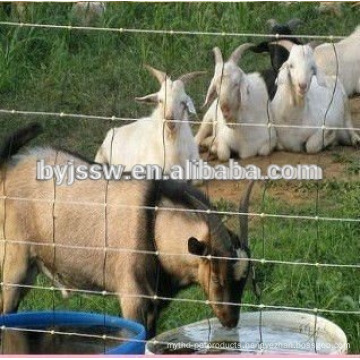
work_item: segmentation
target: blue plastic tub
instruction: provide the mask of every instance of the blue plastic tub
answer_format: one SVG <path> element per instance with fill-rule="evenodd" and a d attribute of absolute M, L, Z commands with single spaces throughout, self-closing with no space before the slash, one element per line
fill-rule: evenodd
<path fill-rule="evenodd" d="M 45 312 L 22 312 L 0 316 L 0 326 L 12 328 L 39 329 L 44 329 L 53 326 L 102 326 L 119 329 L 125 329 L 135 334 L 132 338 L 123 343 L 118 346 L 113 347 L 107 350 L 104 354 L 144 354 L 145 348 L 145 341 L 146 333 L 143 326 L 135 322 L 112 316 L 83 312 L 57 311 L 52 312 L 49 311 Z"/>

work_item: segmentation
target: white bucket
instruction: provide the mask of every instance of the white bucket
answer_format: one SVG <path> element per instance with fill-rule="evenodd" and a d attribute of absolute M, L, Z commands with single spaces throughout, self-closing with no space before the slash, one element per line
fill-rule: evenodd
<path fill-rule="evenodd" d="M 264 311 L 260 312 L 253 312 L 241 313 L 238 327 L 230 330 L 224 328 L 216 318 L 202 321 L 180 327 L 161 334 L 147 342 L 144 354 L 160 354 L 223 353 L 266 354 L 275 353 L 295 355 L 300 354 L 310 354 L 333 355 L 346 354 L 348 347 L 346 336 L 340 327 L 328 320 L 313 314 L 285 311 Z"/>

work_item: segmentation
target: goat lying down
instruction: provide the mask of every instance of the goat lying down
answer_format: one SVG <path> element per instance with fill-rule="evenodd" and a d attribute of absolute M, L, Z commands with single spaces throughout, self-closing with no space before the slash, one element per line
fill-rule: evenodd
<path fill-rule="evenodd" d="M 212 208 L 203 194 L 193 187 L 183 182 L 169 181 L 125 181 L 88 180 L 78 181 L 70 186 L 58 186 L 52 181 L 36 181 L 36 161 L 41 158 L 48 164 L 66 164 L 70 160 L 76 165 L 90 165 L 85 161 L 66 152 L 49 148 L 34 148 L 22 155 L 14 156 L 19 148 L 37 134 L 33 127 L 28 127 L 11 136 L 0 151 L 1 180 L 0 223 L 1 234 L 0 249 L 0 260 L 3 283 L 1 309 L 3 314 L 16 311 L 28 288 L 22 285 L 32 285 L 38 272 L 42 271 L 64 289 L 74 289 L 105 291 L 118 297 L 124 317 L 144 324 L 150 337 L 154 335 L 158 306 L 162 306 L 161 297 L 173 297 L 182 288 L 198 282 L 204 290 L 216 315 L 225 327 L 237 326 L 242 295 L 249 274 L 250 264 L 250 253 L 248 247 L 248 220 L 246 215 L 240 216 L 241 235 L 236 235 L 225 227 L 220 216 L 205 210 Z M 251 183 L 240 205 L 240 213 L 247 213 L 250 193 L 253 183 Z M 175 211 L 164 211 L 162 207 L 175 209 Z"/>
<path fill-rule="evenodd" d="M 333 77 L 325 77 L 315 62 L 313 50 L 309 45 L 295 45 L 286 40 L 282 40 L 277 43 L 287 48 L 290 53 L 288 58 L 279 71 L 277 79 L 277 91 L 271 104 L 278 137 L 278 148 L 299 153 L 304 150 L 308 153 L 316 153 L 330 145 L 342 144 L 356 146 L 360 144 L 360 137 L 353 129 L 351 115 L 348 100 L 341 82 Z M 328 129 L 322 129 L 322 126 L 334 128 L 342 128 L 342 130 Z"/>
<path fill-rule="evenodd" d="M 314 53 L 317 65 L 327 76 L 334 76 L 338 75 L 345 89 L 346 94 L 349 96 L 360 92 L 360 26 L 358 26 L 352 34 L 346 38 L 334 44 L 330 43 L 325 43 L 320 45 L 315 48 Z"/>
<path fill-rule="evenodd" d="M 237 64 L 245 51 L 253 46 L 252 44 L 241 44 L 231 55 L 224 64 L 220 48 L 214 48 L 215 62 L 215 72 L 206 96 L 205 105 L 213 102 L 203 119 L 201 126 L 196 136 L 196 140 L 199 145 L 212 145 L 211 151 L 217 154 L 218 158 L 223 161 L 227 161 L 232 151 L 236 151 L 241 159 L 259 155 L 269 155 L 276 146 L 276 134 L 274 129 L 267 126 L 272 123 L 271 114 L 268 104 L 268 95 L 265 82 L 259 73 L 245 74 Z M 212 131 L 212 136 L 207 138 Z"/>
<path fill-rule="evenodd" d="M 196 143 L 201 146 L 207 148 L 221 160 L 226 162 L 229 158 L 231 152 L 238 152 L 240 148 L 239 142 L 244 141 L 243 149 L 253 140 L 248 138 L 245 142 L 233 126 L 231 127 L 227 126 L 226 121 L 221 111 L 219 101 L 219 97 L 211 105 L 205 114 L 198 132 L 195 137 Z M 274 38 L 260 43 L 254 46 L 249 46 L 249 50 L 256 53 L 269 52 L 271 60 L 272 67 L 260 72 L 261 77 L 265 82 L 268 94 L 269 100 L 272 100 L 275 95 L 277 87 L 275 83 L 278 71 L 289 56 L 289 51 L 282 46 L 271 43 L 276 40 L 274 35 Z M 279 24 L 275 19 L 270 19 L 268 22 L 272 34 L 280 34 L 282 39 L 289 39 L 296 44 L 300 44 L 299 39 L 287 38 L 301 22 L 299 19 L 295 18 L 284 24 Z M 270 148 L 273 149 L 276 141 L 276 133 L 273 129 L 269 134 L 273 138 L 270 142 Z M 253 128 L 248 128 L 248 131 L 257 136 L 257 131 Z M 242 151 L 242 157 L 247 157 L 246 149 Z M 266 155 L 269 151 L 260 151 L 260 154 Z M 257 144 L 252 144 L 250 148 L 256 148 Z M 262 88 L 262 84 L 258 84 L 258 88 Z M 260 136 L 264 133 L 260 131 Z M 249 77 L 255 75 L 248 75 Z"/>
<path fill-rule="evenodd" d="M 157 79 L 161 86 L 159 92 L 135 99 L 138 101 L 157 105 L 150 117 L 140 119 L 130 124 L 109 130 L 103 143 L 96 154 L 95 161 L 99 163 L 118 164 L 124 165 L 127 171 L 137 164 L 154 164 L 162 167 L 167 174 L 173 165 L 179 165 L 184 168 L 187 160 L 199 160 L 199 153 L 188 120 L 189 113 L 196 113 L 192 99 L 185 93 L 184 84 L 204 72 L 194 72 L 186 74 L 173 81 L 163 72 L 147 66 L 149 70 Z"/>

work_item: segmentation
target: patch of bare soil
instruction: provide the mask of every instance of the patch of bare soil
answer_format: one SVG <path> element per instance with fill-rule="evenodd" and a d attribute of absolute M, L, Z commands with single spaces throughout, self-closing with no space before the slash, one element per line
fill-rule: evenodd
<path fill-rule="evenodd" d="M 358 171 L 351 171 L 352 164 L 359 164 L 360 154 L 360 150 L 349 146 L 337 146 L 314 155 L 310 155 L 303 153 L 275 152 L 265 158 L 259 156 L 243 160 L 237 160 L 241 166 L 245 166 L 251 164 L 258 166 L 265 175 L 266 169 L 269 165 L 274 164 L 281 166 L 287 164 L 295 166 L 299 164 L 314 164 L 322 168 L 324 178 L 330 180 L 330 179 L 347 181 L 360 181 L 360 177 Z M 246 180 L 240 181 L 213 180 L 208 182 L 201 187 L 213 201 L 223 199 L 237 203 L 248 182 Z M 298 189 L 300 181 L 294 180 L 287 181 L 283 180 L 277 182 L 279 186 L 273 186 L 266 192 L 269 196 L 280 198 L 292 204 L 303 203 L 313 201 L 311 194 Z M 360 129 L 360 95 L 350 100 L 354 128 Z M 265 187 L 256 186 L 251 200 L 255 201 L 261 197 Z M 204 153 L 201 158 L 208 160 L 208 153 Z M 219 164 L 219 162 L 210 162 L 214 164 Z"/>

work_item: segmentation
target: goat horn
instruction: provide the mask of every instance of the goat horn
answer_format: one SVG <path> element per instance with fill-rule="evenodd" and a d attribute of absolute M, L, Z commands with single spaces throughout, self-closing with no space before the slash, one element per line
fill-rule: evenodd
<path fill-rule="evenodd" d="M 239 213 L 241 213 L 239 216 L 240 234 L 239 238 L 241 247 L 248 247 L 248 220 L 249 200 L 252 188 L 255 183 L 253 179 L 249 184 L 241 200 L 239 208 Z"/>
<path fill-rule="evenodd" d="M 287 22 L 287 26 L 292 30 L 296 29 L 298 26 L 302 24 L 302 23 L 301 19 L 297 18 L 294 18 L 292 19 Z"/>
<path fill-rule="evenodd" d="M 147 69 L 156 77 L 160 84 L 162 84 L 165 80 L 167 76 L 166 73 L 156 69 L 146 64 L 145 63 L 145 68 Z"/>
<path fill-rule="evenodd" d="M 283 47 L 290 52 L 294 44 L 294 43 L 288 40 L 280 40 L 278 41 L 270 43 L 273 45 L 279 45 Z"/>
<path fill-rule="evenodd" d="M 203 107 L 204 108 L 209 104 L 214 97 L 216 92 L 215 83 L 213 78 L 208 89 L 205 100 Z"/>
<path fill-rule="evenodd" d="M 223 63 L 223 59 L 221 51 L 219 47 L 214 47 L 213 50 L 214 55 L 215 59 L 215 64 L 218 64 Z"/>
<path fill-rule="evenodd" d="M 184 84 L 188 82 L 190 80 L 199 76 L 203 75 L 207 73 L 206 71 L 196 71 L 188 73 L 182 75 L 177 79 L 183 82 Z"/>
<path fill-rule="evenodd" d="M 244 52 L 250 48 L 254 46 L 254 44 L 250 43 L 244 43 L 234 50 L 229 59 L 230 61 L 231 59 L 234 63 L 238 63 L 238 62 L 241 58 Z"/>

